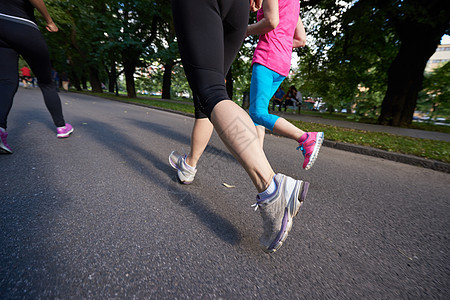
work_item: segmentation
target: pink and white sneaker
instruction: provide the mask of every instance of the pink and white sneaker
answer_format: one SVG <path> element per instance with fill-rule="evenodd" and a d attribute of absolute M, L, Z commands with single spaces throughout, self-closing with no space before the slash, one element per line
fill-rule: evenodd
<path fill-rule="evenodd" d="M 0 127 L 0 153 L 8 154 L 12 154 L 12 150 L 8 144 L 7 142 L 7 138 L 8 134 L 5 129 Z"/>
<path fill-rule="evenodd" d="M 74 130 L 71 124 L 67 123 L 66 122 L 65 126 L 61 127 L 57 127 L 57 138 L 64 138 L 69 137 L 69 136 L 73 131 Z"/>
<path fill-rule="evenodd" d="M 304 157 L 303 168 L 306 170 L 310 169 L 317 159 L 318 153 L 323 142 L 324 138 L 324 132 L 308 132 L 304 134 L 308 135 L 305 140 L 301 142 L 297 150 L 300 149 L 302 152 Z"/>

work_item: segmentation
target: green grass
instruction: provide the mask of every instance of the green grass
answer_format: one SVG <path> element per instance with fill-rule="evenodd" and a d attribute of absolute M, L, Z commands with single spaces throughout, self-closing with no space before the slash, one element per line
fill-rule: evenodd
<path fill-rule="evenodd" d="M 305 131 L 323 131 L 327 140 L 371 147 L 388 151 L 402 153 L 445 162 L 450 164 L 450 143 L 448 142 L 400 136 L 386 133 L 374 132 L 344 128 L 328 125 L 289 120 L 293 124 Z"/>
<path fill-rule="evenodd" d="M 160 100 L 142 99 L 129 99 L 127 98 L 123 99 L 123 98 L 119 100 L 127 102 L 142 104 L 150 106 L 162 108 L 188 113 L 194 114 L 195 111 L 192 102 L 181 103 L 165 102 Z"/>
<path fill-rule="evenodd" d="M 302 114 L 334 120 L 340 120 L 352 122 L 372 124 L 376 124 L 377 120 L 372 118 L 362 117 L 358 120 L 347 118 L 352 115 L 344 113 L 337 112 L 332 114 L 326 112 L 322 113 L 317 111 L 312 111 L 302 110 Z M 441 125 L 437 125 L 430 123 L 413 122 L 406 128 L 415 129 L 439 132 L 446 133 L 450 133 L 450 126 Z"/>
<path fill-rule="evenodd" d="M 450 143 L 448 142 L 423 139 L 394 135 L 386 133 L 364 131 L 328 125 L 298 121 L 288 120 L 293 124 L 305 131 L 323 131 L 327 140 L 371 147 L 388 151 L 412 155 L 425 158 L 441 161 L 446 163 L 450 163 Z M 125 102 L 141 104 L 153 107 L 157 107 L 191 114 L 194 115 L 194 107 L 191 102 L 174 102 L 137 98 L 139 99 L 132 99 L 121 96 L 117 97 L 115 95 L 84 92 L 82 93 Z M 341 116 L 333 114 L 337 118 L 342 118 Z M 307 112 L 302 111 L 302 114 Z"/>
<path fill-rule="evenodd" d="M 124 96 L 118 96 L 110 94 L 104 93 L 98 93 L 88 92 L 82 91 L 84 92 L 77 92 L 79 93 L 91 95 L 118 101 L 131 103 L 142 104 L 148 106 L 162 108 L 186 113 L 190 113 L 194 116 L 194 107 L 192 101 L 174 102 L 165 101 L 148 99 L 149 98 L 128 98 Z"/>
<path fill-rule="evenodd" d="M 424 122 L 425 123 L 413 122 L 412 124 L 408 126 L 408 128 L 415 129 L 430 131 L 435 131 L 445 133 L 450 133 L 450 126 L 442 125 L 436 125 Z"/>
<path fill-rule="evenodd" d="M 336 112 L 331 114 L 327 112 L 311 111 L 306 110 L 302 110 L 302 114 L 309 115 L 326 119 L 337 120 L 365 123 L 372 124 L 376 124 L 376 120 L 371 118 L 365 117 L 360 118 L 358 121 L 352 119 L 347 118 L 352 115 L 344 113 Z"/>

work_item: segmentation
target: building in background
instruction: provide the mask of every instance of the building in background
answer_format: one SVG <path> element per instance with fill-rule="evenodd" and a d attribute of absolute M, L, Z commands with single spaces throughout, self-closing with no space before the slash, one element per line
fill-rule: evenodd
<path fill-rule="evenodd" d="M 450 44 L 442 44 L 444 45 L 439 45 L 435 52 L 430 58 L 427 63 L 425 70 L 426 73 L 432 72 L 435 69 L 442 66 L 447 62 L 450 61 Z"/>

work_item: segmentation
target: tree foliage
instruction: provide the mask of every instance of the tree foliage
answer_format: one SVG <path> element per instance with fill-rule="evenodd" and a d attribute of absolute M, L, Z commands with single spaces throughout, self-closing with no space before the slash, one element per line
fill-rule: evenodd
<path fill-rule="evenodd" d="M 440 115 L 450 115 L 450 62 L 447 62 L 446 64 L 430 73 L 425 75 L 423 86 L 423 89 L 419 96 L 418 105 L 421 111 L 431 112 L 430 121 L 434 117 Z"/>
<path fill-rule="evenodd" d="M 380 124 L 402 125 L 410 122 L 422 84 L 422 79 L 425 63 L 434 51 L 442 34 L 449 33 L 449 1 L 435 0 L 422 1 L 418 0 L 307 0 L 301 2 L 302 8 L 301 14 L 310 42 L 307 47 L 295 50 L 300 58 L 299 66 L 293 66 L 294 73 L 283 85 L 294 83 L 303 92 L 304 96 L 320 97 L 332 107 L 356 109 L 359 115 L 379 114 L 381 109 Z M 162 89 L 164 98 L 169 98 L 175 93 L 186 93 L 185 77 L 181 67 L 171 13 L 170 1 L 164 0 L 100 0 L 96 1 L 80 0 L 46 0 L 52 16 L 61 29 L 57 34 L 46 34 L 52 58 L 56 67 L 69 73 L 73 84 L 79 89 L 85 88 L 88 80 L 94 90 L 101 91 L 101 82 L 109 82 L 109 90 L 113 91 L 120 73 L 125 76 L 128 97 L 136 97 L 135 79 L 140 76 L 145 77 L 138 81 L 141 91 L 144 84 L 152 85 L 149 89 Z M 240 98 L 249 89 L 251 73 L 251 57 L 257 42 L 257 37 L 247 37 L 232 67 L 233 96 Z M 250 14 L 250 23 L 255 22 L 255 14 Z M 151 66 L 153 72 L 146 72 Z"/>
<path fill-rule="evenodd" d="M 299 72 L 309 81 L 316 81 L 308 85 L 314 92 L 320 94 L 330 103 L 348 102 L 359 94 L 357 90 L 359 85 L 369 89 L 366 93 L 385 94 L 379 119 L 380 124 L 405 125 L 411 122 L 418 94 L 421 89 L 423 74 L 427 60 L 434 52 L 442 35 L 449 32 L 450 9 L 448 1 L 436 0 L 425 1 L 415 0 L 378 0 L 340 1 L 324 0 L 311 7 L 306 7 L 308 33 L 315 39 L 314 48 L 307 50 Z"/>

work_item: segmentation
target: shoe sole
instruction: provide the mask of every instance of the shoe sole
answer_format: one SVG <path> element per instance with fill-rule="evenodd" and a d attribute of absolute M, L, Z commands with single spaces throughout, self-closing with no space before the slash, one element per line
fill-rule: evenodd
<path fill-rule="evenodd" d="M 12 154 L 12 150 L 5 146 L 5 145 L 0 139 L 0 154 Z"/>
<path fill-rule="evenodd" d="M 181 171 L 180 170 L 177 165 L 173 160 L 172 162 L 172 154 L 177 151 L 172 151 L 170 155 L 169 156 L 169 162 L 172 167 L 173 168 L 177 170 L 177 171 Z M 177 176 L 178 179 L 180 183 L 188 185 L 192 183 L 194 181 L 182 181 L 179 176 Z M 177 174 L 178 175 L 178 172 Z"/>
<path fill-rule="evenodd" d="M 303 181 L 299 192 L 296 200 L 295 201 L 299 203 L 288 203 L 285 209 L 285 213 L 282 222 L 281 230 L 272 244 L 269 248 L 263 250 L 267 253 L 273 253 L 279 249 L 283 244 L 287 238 L 288 235 L 292 227 L 293 223 L 293 219 L 298 213 L 303 203 L 306 199 L 310 183 L 305 181 Z M 292 211 L 292 216 L 293 217 L 289 218 L 289 206 L 294 206 L 291 207 Z"/>
<path fill-rule="evenodd" d="M 3 148 L 1 145 L 0 147 L 0 154 L 10 154 L 14 153 L 10 150 L 6 148 Z"/>
<path fill-rule="evenodd" d="M 169 162 L 172 167 L 173 168 L 178 170 L 178 168 L 175 162 L 172 161 L 172 156 L 175 151 L 172 151 L 170 155 L 169 156 Z"/>
<path fill-rule="evenodd" d="M 308 163 L 305 168 L 305 170 L 309 170 L 312 167 L 316 160 L 320 149 L 323 143 L 324 139 L 324 133 L 322 132 L 320 133 L 318 133 L 316 137 L 316 143 L 314 147 L 314 149 L 310 157 L 310 159 Z"/>
<path fill-rule="evenodd" d="M 57 134 L 57 138 L 65 138 L 69 137 L 70 134 L 73 133 L 74 129 L 73 128 L 67 133 L 61 134 Z"/>

